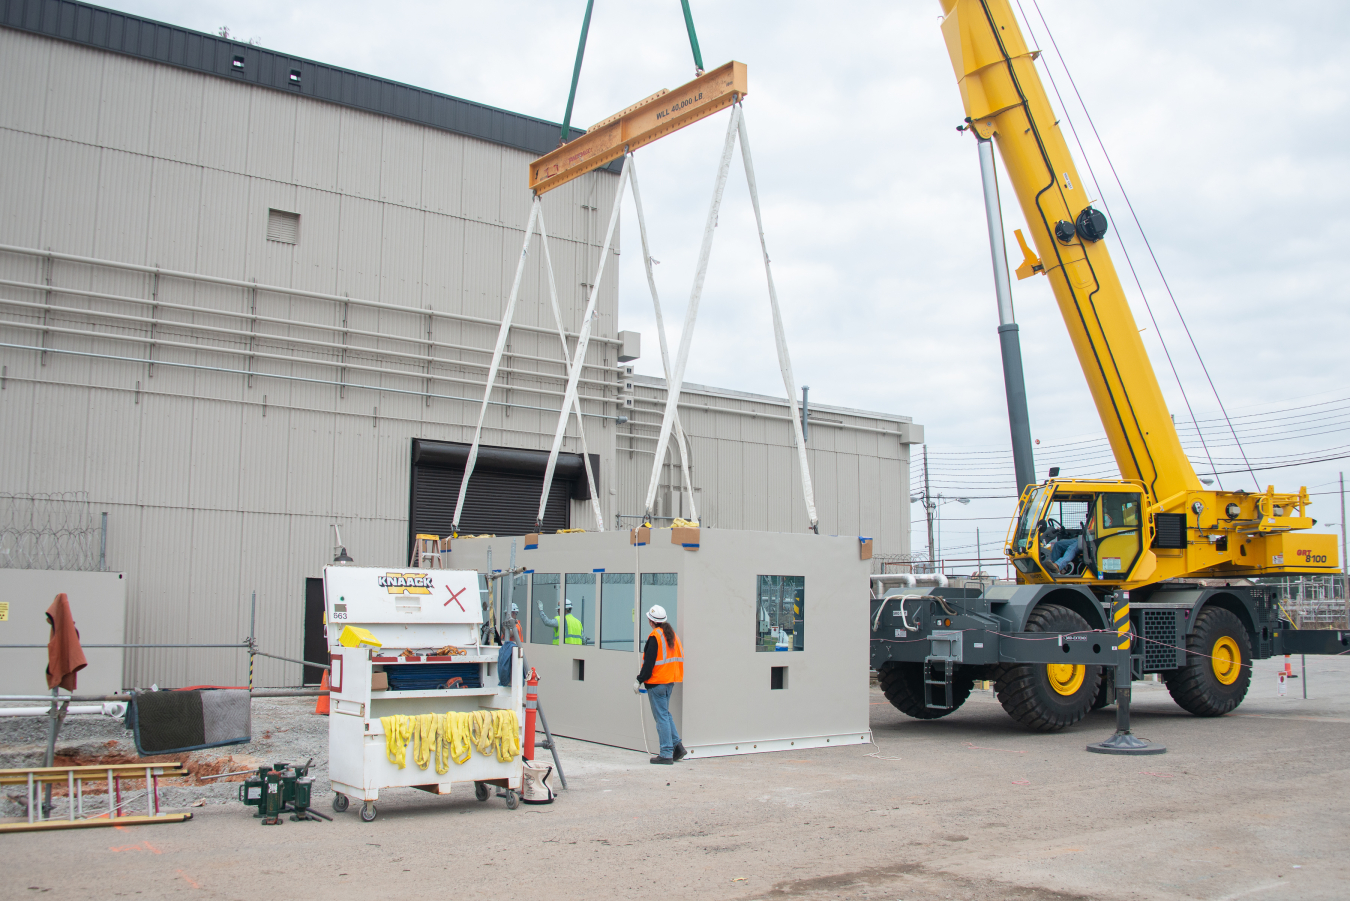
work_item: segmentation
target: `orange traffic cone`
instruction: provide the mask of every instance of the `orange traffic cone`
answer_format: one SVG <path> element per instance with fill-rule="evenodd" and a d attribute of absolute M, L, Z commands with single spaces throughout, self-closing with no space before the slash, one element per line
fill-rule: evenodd
<path fill-rule="evenodd" d="M 330 710 L 329 683 L 328 670 L 324 669 L 320 688 L 323 693 L 318 696 L 315 709 L 313 714 L 320 715 L 329 715 Z"/>

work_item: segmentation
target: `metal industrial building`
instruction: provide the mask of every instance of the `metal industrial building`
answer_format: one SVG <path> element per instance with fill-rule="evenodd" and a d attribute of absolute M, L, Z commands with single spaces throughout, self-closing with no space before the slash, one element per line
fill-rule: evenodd
<path fill-rule="evenodd" d="M 303 653 L 306 585 L 332 556 L 333 523 L 358 561 L 378 565 L 405 562 L 413 530 L 445 530 L 528 216 L 527 162 L 556 146 L 558 128 L 551 123 L 205 34 L 65 0 L 0 0 L 0 440 L 0 493 L 23 496 L 86 491 L 94 511 L 108 511 L 107 566 L 127 573 L 127 642 L 228 644 L 248 634 L 250 593 L 258 592 L 258 646 L 292 658 Z M 528 532 L 542 483 L 538 462 L 552 438 L 566 377 L 539 256 L 532 253 L 463 525 L 467 531 Z M 685 384 L 680 404 L 704 526 L 793 532 L 807 528 L 785 400 Z M 922 428 L 903 417 L 812 404 L 809 450 L 823 532 L 873 536 L 878 554 L 909 551 L 909 444 L 922 442 Z M 617 274 L 604 283 L 582 383 L 582 406 L 607 529 L 641 512 L 665 390 L 660 380 L 638 377 L 622 397 Z M 575 337 L 618 178 L 601 169 L 546 195 L 543 202 L 566 328 Z M 126 657 L 124 684 L 241 684 L 248 659 L 235 649 L 132 651 Z M 594 526 L 573 424 L 546 527 Z M 260 684 L 295 684 L 299 666 L 259 661 Z M 687 512 L 676 473 L 658 499 L 662 516 Z"/>

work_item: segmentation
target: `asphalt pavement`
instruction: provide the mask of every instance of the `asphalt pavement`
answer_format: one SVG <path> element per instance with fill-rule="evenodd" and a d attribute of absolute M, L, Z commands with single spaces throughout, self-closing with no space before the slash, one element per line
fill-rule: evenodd
<path fill-rule="evenodd" d="M 382 795 L 376 821 L 362 824 L 355 804 L 332 822 L 288 822 L 267 828 L 236 802 L 200 807 L 188 823 L 5 836 L 4 897 L 110 898 L 416 897 L 567 899 L 666 897 L 686 899 L 1075 899 L 1340 899 L 1350 896 L 1345 847 L 1350 828 L 1345 802 L 1350 781 L 1350 658 L 1309 658 L 1306 682 L 1292 681 L 1285 698 L 1276 697 L 1279 660 L 1258 662 L 1248 700 L 1231 716 L 1201 720 L 1179 710 L 1161 685 L 1137 682 L 1133 708 L 1136 733 L 1168 747 L 1161 757 L 1116 757 L 1088 754 L 1084 747 L 1113 733 L 1114 710 L 1102 711 L 1057 735 L 1031 734 L 1012 722 L 988 692 L 977 691 L 961 710 L 937 722 L 906 719 L 872 688 L 873 745 L 707 759 L 666 767 L 650 766 L 642 754 L 563 739 L 559 743 L 571 786 L 554 804 L 508 811 L 500 798 L 478 803 L 469 787 L 442 798 L 404 789 Z"/>

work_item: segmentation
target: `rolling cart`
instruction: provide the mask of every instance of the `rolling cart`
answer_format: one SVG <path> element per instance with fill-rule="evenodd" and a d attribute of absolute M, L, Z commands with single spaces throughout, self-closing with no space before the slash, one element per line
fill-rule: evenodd
<path fill-rule="evenodd" d="M 510 686 L 498 686 L 498 648 L 480 644 L 482 613 L 477 572 L 449 570 L 390 570 L 336 564 L 324 568 L 324 583 L 330 653 L 330 775 L 336 812 L 347 810 L 351 799 L 362 800 L 361 819 L 372 822 L 382 788 L 409 787 L 446 795 L 456 783 L 473 782 L 478 801 L 490 799 L 493 785 L 504 790 L 508 808 L 515 809 L 521 800 L 522 759 L 518 750 L 508 762 L 473 747 L 464 763 L 432 759 L 425 769 L 417 764 L 411 739 L 403 749 L 404 765 L 393 762 L 382 717 L 506 710 L 515 712 L 516 729 L 523 730 L 524 717 L 520 648 L 513 648 Z M 519 750 L 523 731 L 514 745 Z"/>

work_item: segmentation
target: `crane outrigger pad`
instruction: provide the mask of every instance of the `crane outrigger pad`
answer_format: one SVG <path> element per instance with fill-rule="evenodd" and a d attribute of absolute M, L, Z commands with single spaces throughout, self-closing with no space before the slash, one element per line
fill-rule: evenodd
<path fill-rule="evenodd" d="M 584 135 L 533 161 L 529 171 L 529 187 L 537 194 L 542 194 L 621 157 L 625 151 L 634 150 L 730 106 L 748 93 L 747 66 L 743 63 L 732 61 L 671 91 L 664 89 L 591 127 Z"/>

